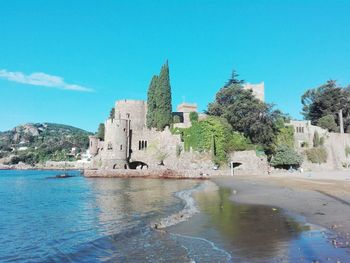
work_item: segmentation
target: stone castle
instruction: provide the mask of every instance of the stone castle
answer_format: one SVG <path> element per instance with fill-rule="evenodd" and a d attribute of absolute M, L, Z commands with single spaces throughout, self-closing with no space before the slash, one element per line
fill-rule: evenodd
<path fill-rule="evenodd" d="M 111 119 L 107 119 L 104 124 L 105 126 L 104 141 L 95 136 L 90 136 L 89 151 L 92 157 L 92 163 L 94 168 L 109 169 L 131 169 L 135 168 L 134 166 L 142 163 L 148 167 L 155 168 L 164 164 L 169 168 L 177 169 L 182 168 L 186 169 L 195 168 L 210 168 L 212 165 L 210 154 L 186 152 L 183 151 L 184 146 L 179 135 L 171 133 L 168 127 L 163 131 L 158 131 L 154 129 L 148 129 L 146 126 L 147 102 L 142 100 L 120 100 L 115 102 L 115 116 Z M 193 103 L 183 103 L 177 106 L 177 112 L 173 112 L 173 116 L 179 116 L 180 123 L 174 124 L 174 127 L 188 128 L 192 125 L 189 116 L 191 112 L 197 112 L 197 104 Z M 243 88 L 252 90 L 254 95 L 259 99 L 264 100 L 264 82 L 255 85 L 251 84 L 245 84 Z M 206 114 L 199 114 L 199 119 L 205 118 Z"/>

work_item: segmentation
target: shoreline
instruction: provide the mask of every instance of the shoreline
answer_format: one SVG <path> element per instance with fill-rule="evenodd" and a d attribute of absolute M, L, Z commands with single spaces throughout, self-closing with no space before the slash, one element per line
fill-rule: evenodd
<path fill-rule="evenodd" d="M 234 176 L 216 177 L 211 179 L 220 187 L 229 188 L 232 192 L 230 200 L 239 204 L 256 205 L 264 205 L 283 210 L 288 214 L 297 219 L 302 217 L 305 222 L 322 227 L 337 236 L 330 237 L 332 244 L 336 247 L 343 247 L 350 248 L 350 223 L 349 219 L 350 211 L 350 181 L 346 180 L 348 176 L 345 173 L 345 178 L 330 179 L 330 177 L 322 177 L 322 173 L 318 173 L 312 172 L 312 179 L 308 178 L 304 175 L 296 177 L 292 174 L 290 175 L 286 174 L 269 176 Z"/>

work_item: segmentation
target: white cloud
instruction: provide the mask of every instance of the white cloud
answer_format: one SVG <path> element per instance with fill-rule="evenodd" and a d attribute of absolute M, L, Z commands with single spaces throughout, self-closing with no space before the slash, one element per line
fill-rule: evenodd
<path fill-rule="evenodd" d="M 20 72 L 10 72 L 5 69 L 1 69 L 0 72 L 0 78 L 19 83 L 37 86 L 41 86 L 45 87 L 56 88 L 67 90 L 79 91 L 84 92 L 91 92 L 94 90 L 79 85 L 66 83 L 62 77 L 50 75 L 45 73 L 39 72 L 33 73 L 29 75 L 25 75 L 24 73 Z"/>

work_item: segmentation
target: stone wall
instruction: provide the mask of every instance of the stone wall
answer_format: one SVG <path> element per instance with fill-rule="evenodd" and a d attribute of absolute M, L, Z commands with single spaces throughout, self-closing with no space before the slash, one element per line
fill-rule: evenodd
<path fill-rule="evenodd" d="M 257 156 L 255 150 L 250 150 L 252 151 L 237 151 L 230 154 L 230 160 L 237 165 L 240 163 L 241 165 L 235 167 L 234 170 L 234 175 L 266 175 L 268 170 L 268 164 L 266 156 Z"/>
<path fill-rule="evenodd" d="M 343 169 L 350 165 L 350 156 L 347 157 L 345 153 L 345 149 L 347 145 L 350 146 L 350 134 L 330 133 L 326 130 L 320 127 L 312 125 L 310 121 L 291 121 L 290 123 L 294 128 L 294 134 L 295 148 L 298 152 L 304 156 L 304 162 L 302 166 L 304 170 L 320 171 L 325 170 L 334 170 Z M 324 146 L 326 150 L 328 155 L 327 162 L 322 164 L 318 164 L 312 163 L 308 160 L 305 151 L 313 147 L 313 139 L 316 131 L 319 135 L 319 136 L 324 138 Z"/>
<path fill-rule="evenodd" d="M 116 101 L 115 108 L 115 118 L 118 119 L 118 118 L 125 119 L 129 119 L 131 120 L 131 124 L 130 129 L 134 131 L 139 130 L 143 130 L 146 126 L 147 103 L 146 101 L 140 100 L 118 100 L 120 101 Z"/>
<path fill-rule="evenodd" d="M 132 152 L 130 162 L 137 161 L 141 161 L 148 164 L 150 169 L 157 169 L 161 168 L 160 161 L 162 154 L 164 157 L 164 167 L 171 169 L 211 169 L 213 165 L 210 154 L 209 153 L 187 152 L 183 151 L 184 147 L 180 135 L 173 135 L 167 127 L 164 131 L 160 132 L 153 129 L 151 130 L 146 129 L 133 133 L 131 148 Z"/>
<path fill-rule="evenodd" d="M 350 134 L 328 133 L 325 137 L 325 141 L 324 146 L 326 149 L 328 155 L 326 163 L 318 164 L 312 163 L 308 161 L 306 155 L 304 155 L 305 159 L 303 166 L 304 170 L 320 171 L 329 170 L 339 170 L 346 169 L 350 168 L 350 155 L 346 156 L 345 150 L 348 145 L 350 148 Z"/>
<path fill-rule="evenodd" d="M 310 121 L 296 121 L 292 120 L 289 125 L 293 126 L 294 128 L 294 137 L 295 145 L 296 149 L 300 149 L 305 142 L 310 147 L 314 146 L 313 145 L 313 140 L 315 132 L 317 132 L 318 133 L 320 137 L 325 137 L 325 139 L 328 135 L 328 131 L 317 126 L 312 125 Z"/>

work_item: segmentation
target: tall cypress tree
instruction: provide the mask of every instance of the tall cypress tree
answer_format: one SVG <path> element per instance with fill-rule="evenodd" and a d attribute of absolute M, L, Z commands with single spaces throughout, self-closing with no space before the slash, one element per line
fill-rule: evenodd
<path fill-rule="evenodd" d="M 155 93 L 156 97 L 156 116 L 155 114 L 156 122 L 156 126 L 158 130 L 163 130 L 166 126 L 171 124 L 172 118 L 172 113 L 171 90 L 169 72 L 168 61 L 162 66 L 158 81 L 157 89 Z"/>
<path fill-rule="evenodd" d="M 172 120 L 171 90 L 169 72 L 168 61 L 162 67 L 159 76 L 153 76 L 148 91 L 147 108 L 147 127 L 150 128 L 154 127 L 159 130 L 163 130 L 166 126 L 171 124 Z"/>
<path fill-rule="evenodd" d="M 155 117 L 156 113 L 156 92 L 158 81 L 158 76 L 154 75 L 156 76 L 153 76 L 151 81 L 149 87 L 147 95 L 148 96 L 147 101 L 147 115 L 146 120 L 148 129 L 149 128 L 156 127 L 156 121 Z"/>

